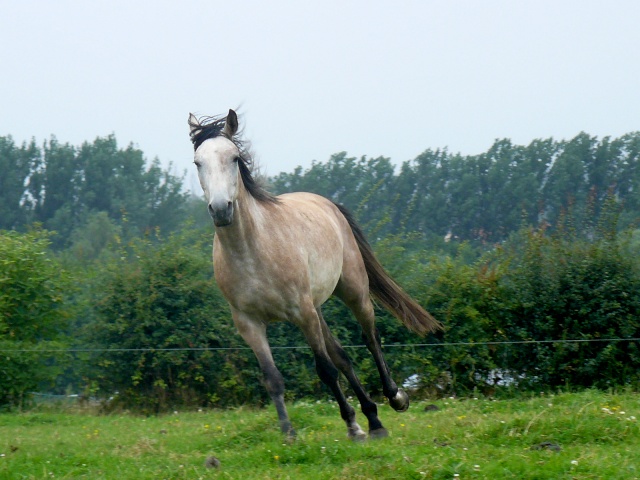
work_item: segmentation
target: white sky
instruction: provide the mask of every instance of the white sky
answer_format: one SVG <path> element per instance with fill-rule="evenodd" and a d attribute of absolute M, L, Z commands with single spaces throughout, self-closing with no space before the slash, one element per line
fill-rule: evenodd
<path fill-rule="evenodd" d="M 600 137 L 640 130 L 640 2 L 635 0 L 435 1 L 205 1 L 0 0 L 0 135 L 11 135 L 18 144 L 33 137 L 40 143 L 53 134 L 61 141 L 77 145 L 114 132 L 121 147 L 133 142 L 150 159 L 158 157 L 166 167 L 172 161 L 176 174 L 188 169 L 187 184 L 193 183 L 192 151 L 186 122 L 189 112 L 210 116 L 240 106 L 247 135 L 268 175 L 327 160 L 332 153 L 347 151 L 350 155 L 387 156 L 398 164 L 428 149 L 448 147 L 450 151 L 471 154 L 483 152 L 498 138 L 511 138 L 515 143 L 528 144 L 533 138 L 570 138 L 582 131 Z"/>

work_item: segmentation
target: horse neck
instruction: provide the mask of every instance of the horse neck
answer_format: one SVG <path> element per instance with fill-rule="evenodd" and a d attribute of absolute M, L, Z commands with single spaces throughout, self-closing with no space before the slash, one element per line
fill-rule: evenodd
<path fill-rule="evenodd" d="M 264 213 L 265 208 L 249 193 L 240 181 L 238 196 L 234 204 L 234 210 L 233 221 L 231 225 L 216 230 L 216 235 L 221 246 L 227 251 L 237 254 L 247 253 L 252 250 L 252 246 L 256 238 L 255 234 L 260 227 L 260 221 Z"/>

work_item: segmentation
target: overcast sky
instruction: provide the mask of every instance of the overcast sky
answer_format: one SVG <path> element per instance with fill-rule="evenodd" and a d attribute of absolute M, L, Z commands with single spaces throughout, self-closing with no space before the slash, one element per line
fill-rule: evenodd
<path fill-rule="evenodd" d="M 432 147 L 473 155 L 486 150 L 496 138 L 509 138 L 522 145 L 536 138 L 571 138 L 582 130 L 599 137 L 640 130 L 640 2 L 635 0 L 609 1 L 454 1 L 249 1 L 54 1 L 0 1 L 0 135 L 11 135 L 18 144 L 35 137 L 39 144 L 52 135 L 74 145 L 114 133 L 121 147 L 133 142 L 150 160 L 157 156 L 166 167 L 172 161 L 176 173 L 193 170 L 187 123 L 188 112 L 212 116 L 240 106 L 245 132 L 269 175 L 328 159 L 331 154 L 345 150 L 352 156 L 387 156 L 398 164 Z M 186 181 L 193 184 L 191 172 Z"/>

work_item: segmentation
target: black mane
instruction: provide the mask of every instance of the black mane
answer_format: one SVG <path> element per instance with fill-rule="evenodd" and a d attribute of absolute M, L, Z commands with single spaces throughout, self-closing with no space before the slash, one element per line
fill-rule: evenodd
<path fill-rule="evenodd" d="M 191 128 L 190 137 L 194 147 L 194 152 L 206 140 L 222 136 L 232 141 L 239 151 L 239 159 L 238 164 L 241 177 L 244 185 L 249 194 L 257 200 L 263 202 L 277 203 L 280 201 L 276 197 L 262 187 L 258 181 L 254 178 L 253 173 L 254 161 L 245 141 L 241 139 L 238 134 L 231 137 L 224 133 L 227 117 L 215 116 L 216 117 L 205 116 L 195 120 L 189 119 L 189 125 Z"/>

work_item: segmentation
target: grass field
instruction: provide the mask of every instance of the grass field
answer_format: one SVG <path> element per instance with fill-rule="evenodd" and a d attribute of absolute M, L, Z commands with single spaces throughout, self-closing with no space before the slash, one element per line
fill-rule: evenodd
<path fill-rule="evenodd" d="M 414 402 L 408 412 L 400 414 L 381 406 L 381 419 L 392 435 L 388 439 L 358 443 L 349 442 L 337 408 L 333 403 L 300 402 L 290 405 L 290 413 L 299 436 L 294 443 L 286 443 L 278 430 L 273 407 L 258 410 L 246 408 L 220 411 L 182 412 L 148 418 L 127 414 L 97 415 L 75 409 L 41 409 L 25 413 L 0 414 L 0 479 L 82 478 L 95 479 L 288 479 L 501 479 L 640 479 L 640 431 L 636 417 L 640 417 L 640 395 L 629 392 L 609 394 L 593 390 L 580 393 L 548 395 L 510 400 L 471 399 L 447 399 L 430 402 Z M 220 460 L 220 468 L 207 468 L 204 463 L 210 455 Z M 424 411 L 427 404 L 435 404 L 440 410 Z"/>

